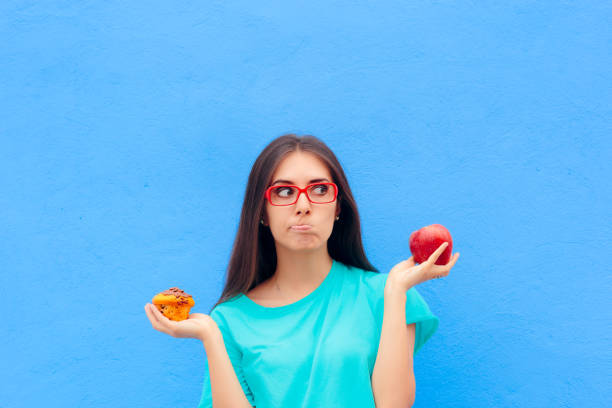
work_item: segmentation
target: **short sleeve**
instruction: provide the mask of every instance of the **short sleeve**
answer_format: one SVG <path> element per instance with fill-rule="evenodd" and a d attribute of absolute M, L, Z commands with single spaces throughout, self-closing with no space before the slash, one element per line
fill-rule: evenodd
<path fill-rule="evenodd" d="M 406 324 L 416 323 L 415 328 L 415 341 L 413 354 L 416 354 L 423 345 L 430 339 L 437 329 L 439 324 L 439 319 L 430 310 L 426 302 L 415 287 L 411 287 L 406 293 L 407 297 L 405 313 L 406 317 Z M 368 294 L 372 307 L 375 311 L 380 330 L 382 324 L 384 309 L 384 289 L 388 277 L 388 273 L 381 273 L 365 272 L 364 278 L 366 284 L 369 289 Z"/>
<path fill-rule="evenodd" d="M 423 345 L 430 339 L 437 329 L 439 324 L 439 318 L 431 312 L 426 302 L 414 286 L 406 292 L 407 296 L 406 307 L 406 323 L 409 324 L 416 323 L 415 330 L 415 341 L 413 354 L 416 354 Z"/>
<path fill-rule="evenodd" d="M 241 363 L 242 358 L 242 354 L 231 333 L 223 316 L 215 309 L 211 312 L 210 316 L 217 324 L 221 331 L 227 352 L 237 377 L 247 399 L 252 406 L 255 406 L 253 395 L 245 379 Z M 210 379 L 210 374 L 208 364 L 208 356 L 206 360 L 203 384 L 203 388 L 200 402 L 197 408 L 212 408 L 212 395 Z"/>

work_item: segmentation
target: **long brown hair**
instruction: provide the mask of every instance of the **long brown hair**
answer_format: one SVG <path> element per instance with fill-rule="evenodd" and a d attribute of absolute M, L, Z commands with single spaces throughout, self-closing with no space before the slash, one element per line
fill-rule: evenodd
<path fill-rule="evenodd" d="M 327 244 L 330 257 L 347 265 L 375 272 L 380 272 L 371 265 L 366 256 L 362 245 L 360 221 L 356 204 L 343 169 L 336 157 L 326 144 L 312 135 L 298 136 L 294 134 L 287 134 L 276 138 L 266 146 L 257 158 L 251 170 L 248 180 L 237 234 L 234 243 L 227 271 L 226 281 L 220 298 L 211 309 L 241 293 L 245 293 L 275 274 L 277 258 L 274 239 L 269 228 L 259 223 L 263 216 L 265 203 L 264 194 L 272 181 L 272 177 L 277 167 L 287 154 L 297 151 L 310 152 L 319 157 L 329 168 L 333 181 L 339 186 L 337 199 L 340 206 L 340 219 L 335 223 Z"/>

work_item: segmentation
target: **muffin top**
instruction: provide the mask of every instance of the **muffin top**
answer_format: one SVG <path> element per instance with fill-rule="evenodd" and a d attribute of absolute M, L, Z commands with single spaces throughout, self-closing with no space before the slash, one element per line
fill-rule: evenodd
<path fill-rule="evenodd" d="M 173 295 L 177 297 L 178 298 L 179 296 L 186 297 L 193 297 L 182 290 L 176 287 L 172 287 L 172 288 L 166 290 L 160 293 L 160 294 L 165 295 Z"/>
<path fill-rule="evenodd" d="M 155 304 L 176 304 L 181 305 L 186 304 L 192 306 L 194 305 L 193 297 L 182 290 L 176 287 L 171 288 L 166 290 L 155 295 L 152 301 Z"/>

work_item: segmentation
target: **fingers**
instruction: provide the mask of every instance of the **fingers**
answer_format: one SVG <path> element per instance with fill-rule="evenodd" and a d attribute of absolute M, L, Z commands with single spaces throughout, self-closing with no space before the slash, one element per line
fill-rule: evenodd
<path fill-rule="evenodd" d="M 458 253 L 456 253 L 453 258 L 451 262 L 449 263 L 450 267 L 449 269 L 453 267 L 458 259 L 460 254 Z"/>
<path fill-rule="evenodd" d="M 145 311 L 154 329 L 161 331 L 168 334 L 173 335 L 170 320 L 161 313 L 155 306 L 151 304 L 147 304 L 145 307 Z"/>
<path fill-rule="evenodd" d="M 451 259 L 451 261 L 446 265 L 442 267 L 444 268 L 442 272 L 443 273 L 439 273 L 433 277 L 436 278 L 441 278 L 449 275 L 451 269 L 452 269 L 459 257 L 459 253 L 456 253 Z"/>
<path fill-rule="evenodd" d="M 155 327 L 159 324 L 158 319 L 153 310 L 155 307 L 149 304 L 145 304 L 145 311 L 154 328 L 158 329 Z"/>
<path fill-rule="evenodd" d="M 412 256 L 406 260 L 406 263 L 410 266 L 408 267 L 412 267 L 416 265 L 415 261 L 414 260 L 414 256 Z"/>
<path fill-rule="evenodd" d="M 444 242 L 438 249 L 431 254 L 429 258 L 426 262 L 430 264 L 432 264 L 436 262 L 436 261 L 448 245 L 448 242 Z"/>

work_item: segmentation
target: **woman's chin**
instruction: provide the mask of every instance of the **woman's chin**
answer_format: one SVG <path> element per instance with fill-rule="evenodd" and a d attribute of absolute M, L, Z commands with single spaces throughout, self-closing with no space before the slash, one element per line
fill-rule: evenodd
<path fill-rule="evenodd" d="M 305 238 L 296 239 L 292 240 L 290 247 L 293 250 L 311 250 L 318 249 L 321 245 L 320 241 L 314 237 L 310 237 L 309 239 Z"/>

